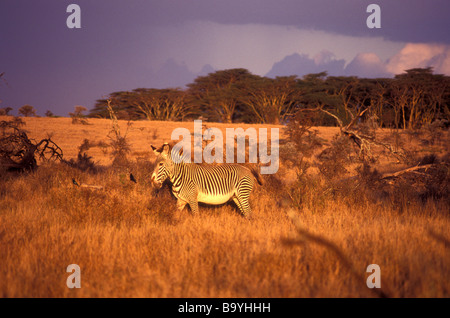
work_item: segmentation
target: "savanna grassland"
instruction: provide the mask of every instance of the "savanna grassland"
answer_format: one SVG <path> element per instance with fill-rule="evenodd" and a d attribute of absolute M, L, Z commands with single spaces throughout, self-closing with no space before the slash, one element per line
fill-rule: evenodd
<path fill-rule="evenodd" d="M 88 119 L 88 125 L 72 124 L 71 118 L 24 118 L 24 129 L 32 139 L 50 138 L 62 149 L 65 160 L 73 159 L 71 165 L 58 162 L 40 162 L 36 171 L 19 173 L 0 171 L 0 297 L 378 297 L 366 284 L 368 264 L 379 264 L 381 271 L 381 290 L 389 297 L 450 297 L 449 202 L 449 131 L 443 130 L 431 137 L 426 131 L 418 132 L 376 130 L 377 136 L 387 142 L 407 150 L 409 162 L 400 162 L 373 148 L 376 158 L 367 166 L 356 160 L 346 162 L 340 154 L 345 153 L 354 158 L 355 154 L 336 140 L 339 128 L 311 127 L 310 139 L 303 139 L 304 153 L 299 153 L 300 146 L 287 143 L 280 146 L 281 166 L 277 174 L 264 177 L 265 185 L 256 187 L 252 195 L 252 219 L 242 218 L 233 203 L 217 206 L 201 206 L 199 215 L 191 215 L 189 208 L 177 213 L 175 200 L 167 185 L 157 192 L 150 183 L 155 157 L 150 147 L 168 141 L 174 128 L 184 127 L 193 132 L 193 122 L 167 122 L 135 121 L 127 128 L 127 121 L 119 121 L 121 135 L 126 137 L 128 145 L 127 160 L 113 165 L 111 121 L 106 119 Z M 78 264 L 81 269 L 81 288 L 69 289 L 66 284 L 68 264 Z M 417 165 L 421 160 L 433 167 L 401 175 L 397 178 L 383 178 L 388 174 Z M 208 127 L 258 127 L 279 127 L 282 139 L 288 138 L 283 126 L 206 123 Z M 76 162 L 80 147 L 86 138 L 90 144 L 86 151 L 90 165 L 86 168 Z M 130 172 L 135 176 L 137 183 L 129 181 Z M 78 183 L 95 187 L 74 185 L 72 178 Z M 298 232 L 305 231 L 311 236 L 301 236 Z"/>

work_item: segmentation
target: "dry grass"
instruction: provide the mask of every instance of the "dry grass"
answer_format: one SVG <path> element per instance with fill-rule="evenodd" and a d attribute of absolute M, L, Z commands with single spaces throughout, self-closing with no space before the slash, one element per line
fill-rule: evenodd
<path fill-rule="evenodd" d="M 175 212 L 175 200 L 166 187 L 156 193 L 151 187 L 149 177 L 153 169 L 149 145 L 163 143 L 180 123 L 134 122 L 129 134 L 132 161 L 128 167 L 108 167 L 95 174 L 81 171 L 63 164 L 42 165 L 35 173 L 19 175 L 4 174 L 0 183 L 0 297 L 375 297 L 369 288 L 364 288 L 367 264 L 380 264 L 382 286 L 388 286 L 391 297 L 450 297 L 449 208 L 446 200 L 404 201 L 400 210 L 391 201 L 351 200 L 332 195 L 314 192 L 314 183 L 308 184 L 303 205 L 295 212 L 305 229 L 334 243 L 352 262 L 352 266 L 364 281 L 359 281 L 331 249 L 307 240 L 301 245 L 288 246 L 282 242 L 299 239 L 296 228 L 287 214 L 292 200 L 285 194 L 292 190 L 293 184 L 277 180 L 293 172 L 283 166 L 278 177 L 268 178 L 265 186 L 256 188 L 252 198 L 253 220 L 242 219 L 232 203 L 217 207 L 201 206 L 199 215 L 194 216 L 186 209 L 180 213 Z M 72 125 L 69 118 L 26 118 L 26 129 L 33 138 L 39 139 L 51 134 L 54 141 L 62 148 L 67 159 L 76 157 L 80 145 L 86 137 L 93 142 L 106 141 L 111 126 L 108 120 L 89 120 L 90 125 Z M 81 267 L 81 289 L 68 289 L 66 267 L 74 263 Z M 97 163 L 110 164 L 112 159 L 100 149 L 92 148 L 89 153 Z M 75 187 L 71 179 L 88 184 L 103 185 L 102 190 Z M 320 136 L 330 142 L 334 129 L 318 127 Z M 139 183 L 129 182 L 127 169 L 131 169 Z M 192 122 L 180 124 L 193 131 Z"/>

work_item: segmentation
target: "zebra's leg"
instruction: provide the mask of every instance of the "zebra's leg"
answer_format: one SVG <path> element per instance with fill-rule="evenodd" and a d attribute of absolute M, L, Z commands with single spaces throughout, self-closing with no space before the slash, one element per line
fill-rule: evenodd
<path fill-rule="evenodd" d="M 237 206 L 244 217 L 249 218 L 251 214 L 251 208 L 248 202 L 248 200 L 245 200 L 236 195 L 233 198 L 233 200 Z"/>
<path fill-rule="evenodd" d="M 253 182 L 252 184 L 253 179 L 244 178 L 238 184 L 234 194 L 233 200 L 236 204 L 240 210 L 244 217 L 249 218 L 251 213 L 251 208 L 249 203 L 249 199 L 253 186 Z"/>
<path fill-rule="evenodd" d="M 199 209 L 198 208 L 198 201 L 196 200 L 191 200 L 189 203 L 189 205 L 193 214 L 198 214 Z"/>
<path fill-rule="evenodd" d="M 242 207 L 238 199 L 236 198 L 238 197 L 233 197 L 233 200 L 241 213 L 244 214 Z"/>
<path fill-rule="evenodd" d="M 198 212 L 198 192 L 194 185 L 190 184 L 187 184 L 189 185 L 183 187 L 180 189 L 179 198 L 183 198 L 187 204 L 189 204 L 190 207 L 193 214 L 197 214 Z"/>
<path fill-rule="evenodd" d="M 177 208 L 180 213 L 183 210 L 187 203 L 186 201 L 179 199 L 177 201 Z"/>

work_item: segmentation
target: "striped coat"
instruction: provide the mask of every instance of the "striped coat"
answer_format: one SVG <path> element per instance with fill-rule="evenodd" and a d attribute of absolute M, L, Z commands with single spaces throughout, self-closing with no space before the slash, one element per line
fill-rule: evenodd
<path fill-rule="evenodd" d="M 158 157 L 155 169 L 152 175 L 152 183 L 159 188 L 165 180 L 169 179 L 172 184 L 172 191 L 177 200 L 177 207 L 181 211 L 188 203 L 193 213 L 198 212 L 198 202 L 215 205 L 226 203 L 230 200 L 233 200 L 243 215 L 248 216 L 251 212 L 249 201 L 250 194 L 256 181 L 262 185 L 262 179 L 258 172 L 254 169 L 250 169 L 238 164 L 225 164 L 213 165 L 189 163 L 175 163 L 171 158 L 168 145 L 164 145 L 162 151 L 158 151 L 156 148 L 152 147 Z"/>

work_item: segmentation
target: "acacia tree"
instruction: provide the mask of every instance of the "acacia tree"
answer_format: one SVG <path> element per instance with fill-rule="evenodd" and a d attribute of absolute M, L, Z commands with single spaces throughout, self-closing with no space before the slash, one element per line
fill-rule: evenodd
<path fill-rule="evenodd" d="M 119 114 L 126 114 L 127 119 L 141 119 L 145 118 L 144 114 L 131 103 L 135 93 L 127 91 L 120 91 L 118 92 L 114 92 L 108 95 L 105 99 L 101 99 L 97 100 L 95 105 L 93 109 L 89 113 L 88 117 L 94 117 L 109 118 L 108 105 L 110 105 L 119 117 Z"/>
<path fill-rule="evenodd" d="M 428 124 L 442 116 L 445 116 L 445 111 L 448 107 L 445 96 L 449 88 L 449 81 L 447 76 L 433 73 L 432 67 L 427 68 L 416 68 L 407 70 L 402 74 L 396 75 L 392 85 L 393 105 L 397 112 L 401 111 L 402 128 L 414 129 L 419 127 L 424 124 Z"/>
<path fill-rule="evenodd" d="M 220 71 L 204 76 L 197 77 L 194 82 L 188 85 L 189 102 L 196 107 L 198 113 L 206 113 L 209 120 L 227 123 L 232 123 L 235 118 L 238 109 L 241 103 L 240 89 L 243 83 L 253 79 L 258 78 L 258 76 L 251 74 L 248 70 L 239 68 Z"/>
<path fill-rule="evenodd" d="M 429 124 L 434 120 L 439 118 L 444 105 L 445 93 L 449 86 L 449 77 L 441 74 L 433 74 L 433 69 L 430 67 L 423 69 L 419 68 L 407 70 L 405 74 L 398 75 L 399 79 L 405 82 L 409 89 L 410 97 L 410 114 L 408 124 L 408 128 L 410 129 L 418 127 L 424 124 Z"/>
<path fill-rule="evenodd" d="M 392 78 L 369 79 L 343 76 L 328 77 L 326 72 L 305 75 L 302 79 L 291 76 L 278 77 L 274 79 L 251 74 L 248 70 L 239 68 L 220 71 L 196 78 L 193 83 L 187 85 L 188 90 L 174 89 L 157 89 L 139 88 L 132 91 L 113 92 L 106 99 L 98 100 L 89 116 L 109 117 L 106 108 L 108 99 L 116 114 L 128 119 L 173 120 L 183 120 L 187 118 L 195 118 L 201 115 L 212 121 L 229 123 L 237 121 L 280 124 L 285 122 L 297 109 L 311 109 L 320 108 L 338 116 L 344 125 L 348 124 L 356 115 L 369 108 L 362 116 L 358 117 L 358 122 L 372 120 L 380 126 L 393 124 L 398 128 L 415 128 L 438 119 L 450 120 L 450 77 L 432 74 L 432 68 L 412 69 Z M 336 121 L 324 112 L 315 112 L 314 120 L 315 124 L 336 125 Z"/>
<path fill-rule="evenodd" d="M 145 115 L 148 120 L 155 120 L 170 121 L 183 120 L 186 116 L 190 114 L 190 110 L 186 103 L 186 94 L 184 90 L 171 88 L 172 89 L 146 89 L 142 88 L 133 90 L 133 94 L 130 101 L 133 106 Z"/>
<path fill-rule="evenodd" d="M 298 103 L 299 97 L 301 93 L 297 85 L 297 80 L 296 76 L 288 76 L 284 77 L 277 77 L 273 79 L 262 77 L 255 79 L 250 82 L 246 82 L 245 89 L 240 90 L 244 95 L 241 100 L 249 109 L 254 115 L 260 123 L 273 124 L 279 124 L 284 122 L 290 116 L 291 116 L 295 107 Z"/>
<path fill-rule="evenodd" d="M 25 105 L 18 109 L 18 111 L 19 115 L 23 115 L 25 117 L 36 116 L 36 111 L 34 107 L 30 105 Z"/>
<path fill-rule="evenodd" d="M 427 124 L 431 124 L 435 119 L 450 119 L 450 113 L 448 109 L 448 105 L 449 104 L 445 103 L 446 91 L 448 96 L 448 91 L 450 87 L 450 77 L 442 75 L 435 75 L 429 83 L 428 90 L 428 94 L 426 94 L 424 104 L 429 106 L 424 108 L 422 117 L 421 118 L 423 123 Z M 446 111 L 448 113 L 445 115 Z"/>
<path fill-rule="evenodd" d="M 335 95 L 329 94 L 329 84 L 326 80 L 327 72 L 322 72 L 320 73 L 308 74 L 303 77 L 303 79 L 298 81 L 298 86 L 302 93 L 299 97 L 299 111 L 307 111 L 310 115 L 311 119 L 315 125 L 326 125 L 335 124 L 335 121 L 322 113 L 315 111 L 311 112 L 308 110 L 319 109 L 326 109 L 335 113 L 341 100 Z"/>
<path fill-rule="evenodd" d="M 371 104 L 373 113 L 378 117 L 380 127 L 384 126 L 384 125 L 392 123 L 392 118 L 389 118 L 389 115 L 393 116 L 390 110 L 386 108 L 390 105 L 388 104 L 389 96 L 389 88 L 392 82 L 392 79 L 374 79 L 374 85 L 371 90 Z"/>
<path fill-rule="evenodd" d="M 83 112 L 88 110 L 87 109 L 87 108 L 83 106 L 77 105 L 79 106 L 75 106 L 75 109 L 73 113 L 71 112 L 70 111 L 69 115 L 72 119 L 72 123 L 75 124 L 84 124 L 84 125 L 88 124 L 88 123 Z"/>
<path fill-rule="evenodd" d="M 431 68 L 426 69 L 415 69 L 407 70 L 404 74 L 396 75 L 397 83 L 403 93 L 404 105 L 402 109 L 403 121 L 403 129 L 407 128 L 411 129 L 416 127 L 420 115 L 422 111 L 422 104 L 425 91 L 424 82 L 426 76 L 431 75 Z"/>
<path fill-rule="evenodd" d="M 117 114 L 118 119 L 127 119 L 170 120 L 174 121 L 183 119 L 192 113 L 192 107 L 188 106 L 186 100 L 186 92 L 178 88 L 160 89 L 138 88 L 131 91 L 112 92 L 106 99 L 97 100 L 96 105 L 89 115 L 91 117 L 98 117 L 109 118 L 108 107 L 112 107 L 113 111 Z"/>
<path fill-rule="evenodd" d="M 9 115 L 9 112 L 13 109 L 10 107 L 3 107 L 5 108 L 0 108 L 0 115 L 7 116 Z"/>
<path fill-rule="evenodd" d="M 48 117 L 55 117 L 55 116 L 52 111 L 48 110 L 45 112 L 45 116 Z"/>
<path fill-rule="evenodd" d="M 360 80 L 356 77 L 346 77 L 344 76 L 336 77 L 328 77 L 325 83 L 326 85 L 326 93 L 331 96 L 335 98 L 337 102 L 334 104 L 336 107 L 334 111 L 346 124 L 352 119 L 349 113 L 354 113 L 358 112 L 361 106 L 355 98 L 357 88 Z"/>

